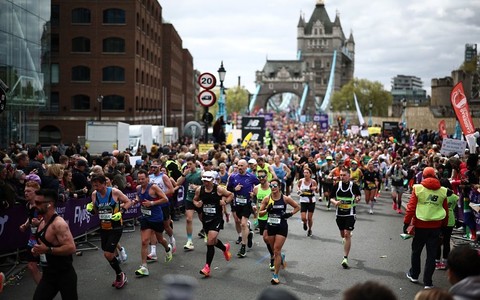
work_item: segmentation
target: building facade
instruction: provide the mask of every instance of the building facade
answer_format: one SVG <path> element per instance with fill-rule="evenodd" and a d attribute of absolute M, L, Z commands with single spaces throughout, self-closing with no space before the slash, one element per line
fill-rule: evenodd
<path fill-rule="evenodd" d="M 423 83 L 421 78 L 415 76 L 407 75 L 396 75 L 392 80 L 392 84 L 391 93 L 393 97 L 393 105 L 398 104 L 405 99 L 408 103 L 417 104 L 425 104 L 427 100 L 427 95 L 426 90 L 423 89 Z"/>
<path fill-rule="evenodd" d="M 0 147 L 5 147 L 11 142 L 35 143 L 38 139 L 39 128 L 38 126 L 39 110 L 43 109 L 48 100 L 50 86 L 49 65 L 50 37 L 50 0 L 25 1 L 5 0 L 0 0 L 0 79 L 8 89 L 6 93 L 7 98 L 5 110 L 0 115 Z"/>
<path fill-rule="evenodd" d="M 188 50 L 182 48 L 182 41 L 171 24 L 164 24 L 162 20 L 162 8 L 156 0 L 117 1 L 78 1 L 52 0 L 52 31 L 51 71 L 52 84 L 49 101 L 40 118 L 40 141 L 45 144 L 60 142 L 77 142 L 85 133 L 85 122 L 98 120 L 134 124 L 148 124 L 182 128 L 185 123 L 193 119 L 193 113 L 185 103 L 194 101 L 194 88 L 193 59 L 191 55 L 184 55 Z"/>

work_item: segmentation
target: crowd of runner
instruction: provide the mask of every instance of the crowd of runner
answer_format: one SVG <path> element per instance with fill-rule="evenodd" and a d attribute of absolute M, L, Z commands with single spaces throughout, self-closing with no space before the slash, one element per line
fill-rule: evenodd
<path fill-rule="evenodd" d="M 316 205 L 325 205 L 328 210 L 335 209 L 337 223 L 343 243 L 344 254 L 339 264 L 349 269 L 348 258 L 355 221 L 355 204 L 363 200 L 368 205 L 370 214 L 375 214 L 375 204 L 381 190 L 391 192 L 392 210 L 398 214 L 410 213 L 402 210 L 402 194 L 420 195 L 417 186 L 422 183 L 432 169 L 449 199 L 448 223 L 441 227 L 442 242 L 436 245 L 435 269 L 446 269 L 450 250 L 450 237 L 454 227 L 464 228 L 465 238 L 476 242 L 480 216 L 480 166 L 478 162 L 478 146 L 476 153 L 440 153 L 442 140 L 435 131 L 401 129 L 392 136 L 362 136 L 334 127 L 322 134 L 314 123 L 301 124 L 278 115 L 275 121 L 268 124 L 273 143 L 252 142 L 234 145 L 216 144 L 207 153 L 200 153 L 194 144 L 155 145 L 139 153 L 117 150 L 96 155 L 89 154 L 87 148 L 79 145 L 52 145 L 47 151 L 39 145 L 32 146 L 15 143 L 0 153 L 0 212 L 18 205 L 26 206 L 26 221 L 18 230 L 30 230 L 28 265 L 35 281 L 46 289 L 38 264 L 45 253 L 47 261 L 55 260 L 55 254 L 69 255 L 70 251 L 54 249 L 64 246 L 55 243 L 70 240 L 39 241 L 37 229 L 48 227 L 40 212 L 47 213 L 50 208 L 50 201 L 73 201 L 77 198 L 90 197 L 93 201 L 87 205 L 87 211 L 101 219 L 101 243 L 105 258 L 116 273 L 112 286 L 120 290 L 128 280 L 120 265 L 127 257 L 126 250 L 120 245 L 123 225 L 122 212 L 140 202 L 142 215 L 139 219 L 141 234 L 141 264 L 135 275 L 140 277 L 149 276 L 148 262 L 158 260 L 156 246 L 159 242 L 165 250 L 165 261 L 170 262 L 177 247 L 174 235 L 186 235 L 185 251 L 193 251 L 195 247 L 192 236 L 197 233 L 205 239 L 207 247 L 206 263 L 199 273 L 208 278 L 216 247 L 221 250 L 227 262 L 231 259 L 232 246 L 219 240 L 225 222 L 234 222 L 237 233 L 238 258 L 245 257 L 255 232 L 262 236 L 266 248 L 270 254 L 269 267 L 272 271 L 271 283 L 275 285 L 280 282 L 279 271 L 287 265 L 282 248 L 288 236 L 288 218 L 299 211 L 306 236 L 312 236 L 315 230 L 313 217 Z M 186 220 L 186 228 L 173 228 L 173 223 L 184 213 Z M 195 213 L 204 228 L 192 228 Z M 133 201 L 124 195 L 128 192 L 138 195 Z M 50 244 L 35 253 L 38 244 Z M 54 200 L 47 192 L 52 190 L 58 195 Z M 132 164 L 130 157 L 136 155 L 137 159 Z M 426 287 L 432 286 L 432 282 L 425 282 Z M 47 197 L 40 203 L 38 197 Z M 412 282 L 412 274 L 406 272 Z"/>

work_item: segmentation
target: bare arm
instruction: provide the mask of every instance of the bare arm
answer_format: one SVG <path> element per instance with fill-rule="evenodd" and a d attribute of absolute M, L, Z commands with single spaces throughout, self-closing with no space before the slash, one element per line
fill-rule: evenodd
<path fill-rule="evenodd" d="M 270 196 L 267 196 L 262 200 L 259 211 L 259 216 L 263 216 L 267 213 L 266 209 L 268 202 L 270 198 Z"/>
<path fill-rule="evenodd" d="M 165 174 L 164 173 L 162 178 L 165 185 L 167 189 L 165 192 L 166 195 L 171 196 L 174 194 L 174 188 L 172 182 L 171 182 L 169 177 Z"/>
<path fill-rule="evenodd" d="M 197 187 L 199 188 L 196 188 L 195 193 L 193 200 L 193 204 L 197 207 L 201 208 L 203 204 L 200 198 L 199 199 L 200 191 L 201 187 Z"/>
<path fill-rule="evenodd" d="M 76 252 L 76 248 L 72 234 L 67 223 L 63 219 L 59 219 L 54 223 L 58 223 L 53 227 L 56 233 L 56 238 L 61 246 L 57 247 L 52 247 L 52 254 L 57 255 L 63 255 L 67 256 Z"/>
<path fill-rule="evenodd" d="M 290 196 L 284 196 L 284 201 L 289 204 L 289 205 L 293 207 L 292 215 L 297 213 L 300 209 L 300 207 L 297 202 L 293 200 Z"/>
<path fill-rule="evenodd" d="M 226 203 L 230 203 L 233 199 L 233 193 L 229 191 L 224 188 L 219 186 L 218 188 L 217 186 L 217 194 L 221 196 L 222 196 L 222 200 Z"/>
<path fill-rule="evenodd" d="M 123 192 L 116 188 L 113 188 L 112 191 L 114 197 L 115 195 L 115 197 L 120 204 L 121 207 L 126 210 L 130 208 L 133 204 L 132 202 Z"/>
<path fill-rule="evenodd" d="M 152 185 L 153 189 L 153 190 L 155 194 L 159 199 L 159 201 L 152 201 L 154 205 L 156 205 L 166 203 L 168 202 L 168 199 L 166 195 L 160 187 L 156 185 Z"/>

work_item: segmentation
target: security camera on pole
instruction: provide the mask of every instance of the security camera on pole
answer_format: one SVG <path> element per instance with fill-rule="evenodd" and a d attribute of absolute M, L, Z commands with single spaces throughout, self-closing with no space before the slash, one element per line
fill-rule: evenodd
<path fill-rule="evenodd" d="M 200 104 L 204 107 L 204 113 L 202 119 L 204 123 L 205 130 L 204 135 L 204 143 L 208 143 L 208 129 L 209 125 L 213 120 L 213 116 L 208 110 L 209 107 L 215 104 L 216 100 L 216 95 L 210 90 L 216 86 L 216 79 L 214 75 L 210 73 L 202 73 L 198 78 L 198 84 L 204 89 L 197 95 L 197 99 Z"/>

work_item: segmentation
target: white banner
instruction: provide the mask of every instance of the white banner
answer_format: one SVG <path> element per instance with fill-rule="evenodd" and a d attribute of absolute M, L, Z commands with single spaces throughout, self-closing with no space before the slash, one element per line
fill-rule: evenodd
<path fill-rule="evenodd" d="M 362 127 L 362 125 L 366 123 L 365 122 L 359 107 L 356 95 L 354 92 L 354 99 L 357 112 L 359 121 L 359 123 Z"/>
<path fill-rule="evenodd" d="M 440 151 L 440 153 L 444 155 L 448 155 L 453 152 L 457 153 L 460 157 L 464 156 L 467 142 L 464 140 L 445 138 L 447 139 L 443 139 L 442 145 Z"/>

